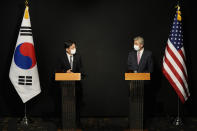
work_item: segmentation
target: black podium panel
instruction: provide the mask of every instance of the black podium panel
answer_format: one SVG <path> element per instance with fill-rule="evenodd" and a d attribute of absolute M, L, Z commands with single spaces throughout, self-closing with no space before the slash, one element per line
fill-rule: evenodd
<path fill-rule="evenodd" d="M 76 86 L 75 81 L 64 81 L 66 82 L 61 82 L 62 94 L 62 129 L 65 131 L 74 131 L 76 128 L 76 103 L 75 90 Z"/>
<path fill-rule="evenodd" d="M 134 130 L 141 130 L 143 131 L 143 111 L 144 113 L 143 109 L 144 103 L 143 104 L 144 100 L 144 81 L 142 80 L 135 80 L 130 82 L 130 89 L 129 106 L 129 128 Z"/>

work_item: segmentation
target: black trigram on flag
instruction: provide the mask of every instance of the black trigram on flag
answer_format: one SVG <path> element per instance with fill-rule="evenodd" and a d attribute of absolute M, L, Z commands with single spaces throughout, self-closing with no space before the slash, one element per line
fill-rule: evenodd
<path fill-rule="evenodd" d="M 21 85 L 32 85 L 32 76 L 19 76 L 18 79 L 18 84 Z"/>
<path fill-rule="evenodd" d="M 32 31 L 31 27 L 26 26 L 22 26 L 20 29 L 20 36 L 32 36 Z"/>

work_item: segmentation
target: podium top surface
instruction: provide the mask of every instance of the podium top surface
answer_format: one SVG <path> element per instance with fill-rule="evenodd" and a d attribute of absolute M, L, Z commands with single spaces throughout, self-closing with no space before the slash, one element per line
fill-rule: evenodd
<path fill-rule="evenodd" d="M 150 73 L 125 73 L 125 80 L 150 80 Z"/>
<path fill-rule="evenodd" d="M 58 81 L 80 81 L 81 79 L 81 73 L 55 73 L 55 80 Z"/>

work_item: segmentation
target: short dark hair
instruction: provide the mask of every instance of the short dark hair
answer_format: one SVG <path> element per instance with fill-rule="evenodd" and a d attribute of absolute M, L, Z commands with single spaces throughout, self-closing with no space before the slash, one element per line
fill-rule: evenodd
<path fill-rule="evenodd" d="M 64 44 L 64 48 L 66 49 L 73 45 L 74 44 L 75 44 L 77 43 L 71 40 L 67 40 L 69 41 L 65 41 Z"/>

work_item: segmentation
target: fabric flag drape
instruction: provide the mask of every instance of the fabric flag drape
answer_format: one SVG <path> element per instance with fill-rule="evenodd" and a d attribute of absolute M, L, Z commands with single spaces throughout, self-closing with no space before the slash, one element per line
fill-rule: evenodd
<path fill-rule="evenodd" d="M 182 102 L 183 103 L 187 100 L 190 95 L 190 93 L 188 87 L 188 76 L 186 66 L 186 59 L 185 52 L 183 44 L 183 35 L 182 28 L 181 15 L 180 8 L 178 5 L 177 11 L 175 15 L 172 27 L 167 43 L 164 56 L 163 58 L 163 62 L 162 71 L 165 76 L 168 80 L 178 95 L 180 99 Z"/>
<path fill-rule="evenodd" d="M 18 94 L 21 98 L 23 102 L 24 103 L 25 103 L 32 98 L 37 95 L 41 92 L 39 77 L 37 68 L 37 64 L 35 54 L 34 44 L 32 35 L 32 31 L 31 26 L 29 12 L 29 8 L 30 7 L 26 6 L 23 19 L 22 22 L 19 33 L 13 56 L 9 74 L 9 77 L 12 83 Z"/>

